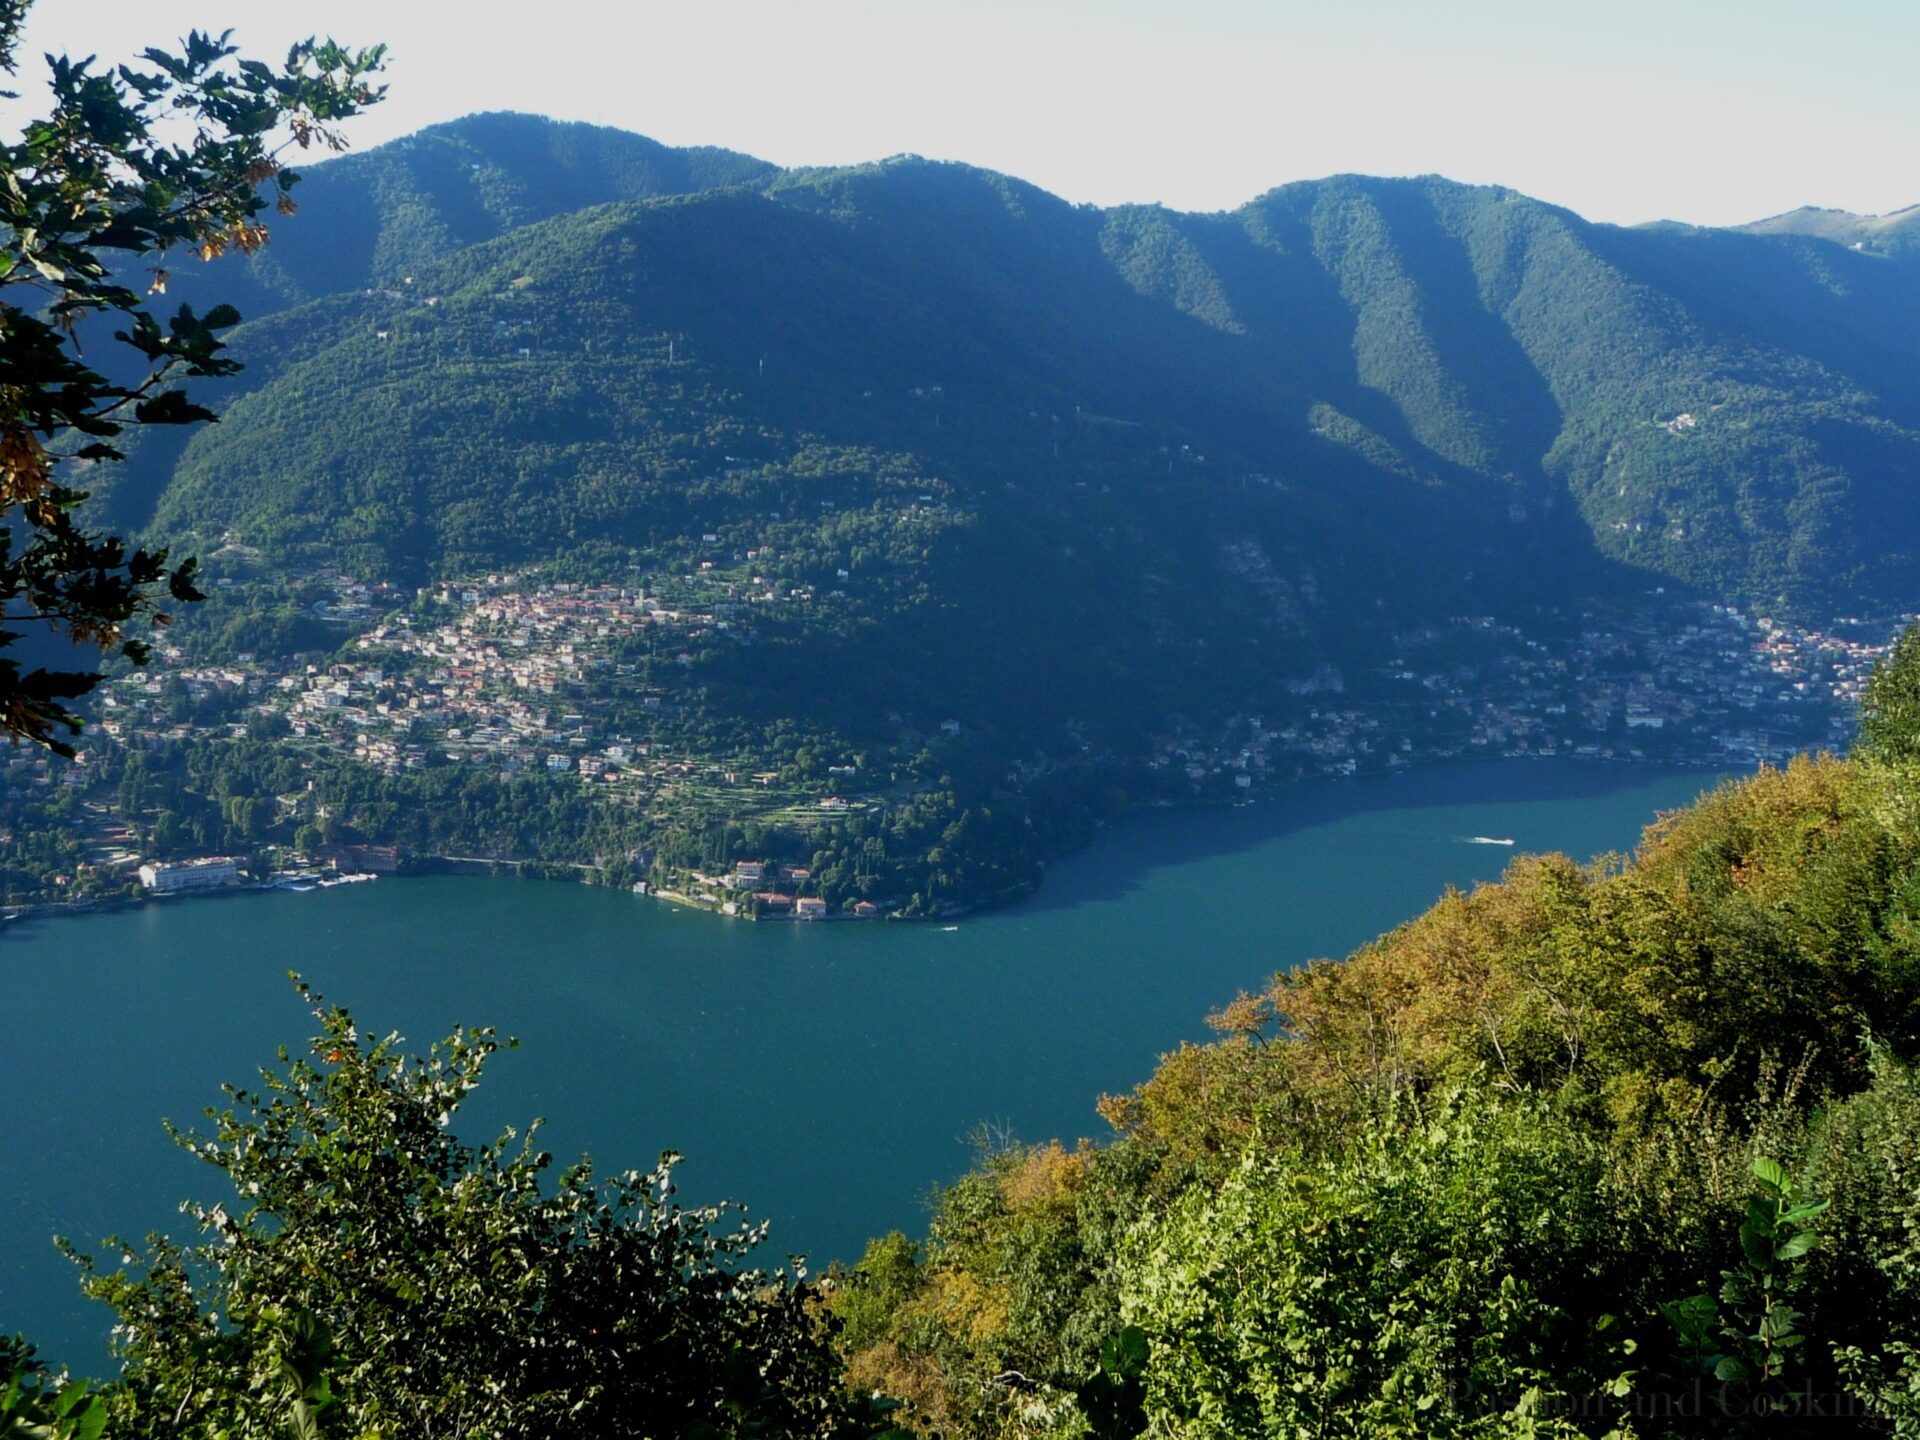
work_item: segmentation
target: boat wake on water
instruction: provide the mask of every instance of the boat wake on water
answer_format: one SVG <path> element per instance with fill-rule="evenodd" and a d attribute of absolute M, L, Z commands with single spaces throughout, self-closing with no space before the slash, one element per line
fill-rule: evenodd
<path fill-rule="evenodd" d="M 1510 837 L 1475 836 L 1461 837 L 1462 843 L 1511 847 L 1516 844 L 1515 839 Z"/>

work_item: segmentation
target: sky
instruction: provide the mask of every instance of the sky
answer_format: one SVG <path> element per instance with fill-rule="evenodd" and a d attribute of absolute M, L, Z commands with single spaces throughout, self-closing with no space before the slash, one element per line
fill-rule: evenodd
<path fill-rule="evenodd" d="M 1188 211 L 1232 208 L 1278 184 L 1335 173 L 1428 174 L 1511 187 L 1602 221 L 1734 224 L 1809 204 L 1876 214 L 1920 203 L 1920 0 L 1006 0 L 549 0 L 536 4 L 470 0 L 36 0 L 15 87 L 30 91 L 42 51 L 120 58 L 193 29 L 232 29 L 243 50 L 273 57 L 317 29 L 349 44 L 388 43 L 390 97 L 348 130 L 357 149 L 472 111 L 509 109 L 616 126 L 675 145 L 718 144 L 785 165 L 852 163 L 905 152 L 978 164 L 1023 178 L 1078 203 L 1157 202 Z"/>

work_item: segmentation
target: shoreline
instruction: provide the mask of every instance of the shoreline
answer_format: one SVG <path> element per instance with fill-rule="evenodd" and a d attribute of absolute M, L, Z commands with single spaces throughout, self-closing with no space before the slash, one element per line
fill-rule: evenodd
<path fill-rule="evenodd" d="M 873 916 L 732 913 L 700 897 L 644 882 L 646 889 L 629 889 L 629 893 L 683 909 L 750 923 L 943 923 L 1001 908 L 1035 895 L 1044 885 L 1048 866 L 1085 850 L 1101 832 L 1151 814 L 1251 809 L 1356 780 L 1410 777 L 1464 766 L 1546 761 L 1610 768 L 1643 768 L 1726 772 L 1725 759 L 1666 759 L 1524 754 L 1495 756 L 1444 756 L 1387 770 L 1302 776 L 1250 795 L 1133 803 L 1111 820 L 1095 820 L 1089 839 L 1046 857 L 1033 884 L 1010 887 L 966 904 L 907 919 L 887 910 Z M 188 900 L 227 898 L 290 889 L 275 878 L 170 894 L 113 895 L 76 902 L 40 902 L 0 908 L 0 942 L 15 925 L 37 920 L 78 918 Z M 524 876 L 527 865 L 581 871 L 576 883 L 591 885 L 594 867 L 583 862 L 434 855 L 412 856 L 401 869 L 368 878 L 405 879 L 424 874 Z M 1531 852 L 1516 848 L 1514 857 Z"/>

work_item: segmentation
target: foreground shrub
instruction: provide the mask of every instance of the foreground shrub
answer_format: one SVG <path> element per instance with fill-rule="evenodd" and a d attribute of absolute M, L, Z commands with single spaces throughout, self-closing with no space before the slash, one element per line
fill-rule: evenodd
<path fill-rule="evenodd" d="M 228 1088 L 229 1108 L 211 1113 L 213 1135 L 180 1141 L 232 1181 L 234 1206 L 188 1207 L 203 1240 L 187 1249 L 154 1237 L 142 1257 L 123 1246 L 123 1268 L 107 1273 L 83 1257 L 88 1292 L 114 1307 L 125 1379 L 112 1390 L 116 1435 L 544 1437 L 572 1432 L 667 1436 L 871 1434 L 839 1391 L 835 1363 L 805 1283 L 742 1265 L 764 1227 L 721 1228 L 725 1208 L 684 1209 L 674 1202 L 669 1154 L 655 1170 L 598 1180 L 585 1162 L 541 1186 L 551 1158 L 511 1134 L 476 1148 L 457 1141 L 449 1127 L 499 1044 L 489 1030 L 457 1031 L 422 1060 L 405 1058 L 395 1038 L 364 1038 L 344 1009 L 316 1006 L 321 1028 L 309 1055 L 264 1072 L 261 1091 Z"/>

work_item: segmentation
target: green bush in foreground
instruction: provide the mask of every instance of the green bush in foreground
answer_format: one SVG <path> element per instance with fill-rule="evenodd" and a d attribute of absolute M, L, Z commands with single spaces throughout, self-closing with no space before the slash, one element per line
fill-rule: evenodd
<path fill-rule="evenodd" d="M 876 1242 L 832 1294 L 850 1378 L 906 1402 L 905 1420 L 924 1436 L 1533 1436 L 1707 1440 L 1749 1436 L 1920 1437 L 1920 725 L 1920 642 L 1911 635 L 1873 678 L 1856 755 L 1807 757 L 1720 787 L 1652 825 L 1632 859 L 1518 858 L 1501 882 L 1458 893 L 1349 956 L 1296 969 L 1213 1017 L 1225 1039 L 1177 1049 L 1133 1092 L 1101 1101 L 1116 1141 L 1004 1149 L 942 1193 L 925 1242 Z"/>
<path fill-rule="evenodd" d="M 1336 1158 L 1252 1154 L 1220 1188 L 1190 1190 L 1161 1224 L 1141 1230 L 1124 1259 L 1126 1313 L 1153 1341 L 1146 1401 L 1172 1434 L 1200 1436 L 1579 1435 L 1609 1430 L 1631 1388 L 1636 1346 L 1617 1316 L 1646 1310 L 1674 1269 L 1675 1247 L 1644 1200 L 1614 1180 L 1604 1145 L 1545 1103 L 1460 1094 L 1417 1122 L 1382 1121 Z"/>
<path fill-rule="evenodd" d="M 203 1241 L 186 1249 L 154 1236 L 144 1258 L 124 1249 L 126 1268 L 108 1274 L 83 1257 L 87 1292 L 113 1306 L 124 1377 L 109 1389 L 113 1436 L 548 1436 L 571 1433 L 643 1436 L 872 1434 L 837 1386 L 838 1370 L 803 1277 L 742 1267 L 765 1227 L 719 1228 L 725 1208 L 683 1209 L 672 1200 L 671 1154 L 654 1171 L 597 1179 L 585 1161 L 541 1186 L 551 1159 L 511 1133 L 478 1148 L 459 1143 L 448 1127 L 499 1043 L 489 1030 L 459 1030 L 421 1059 L 406 1059 L 395 1038 L 367 1039 L 343 1009 L 315 1005 L 321 1028 L 310 1055 L 264 1072 L 261 1091 L 232 1088 L 208 1138 L 178 1138 L 232 1181 L 238 1206 L 188 1207 Z"/>

